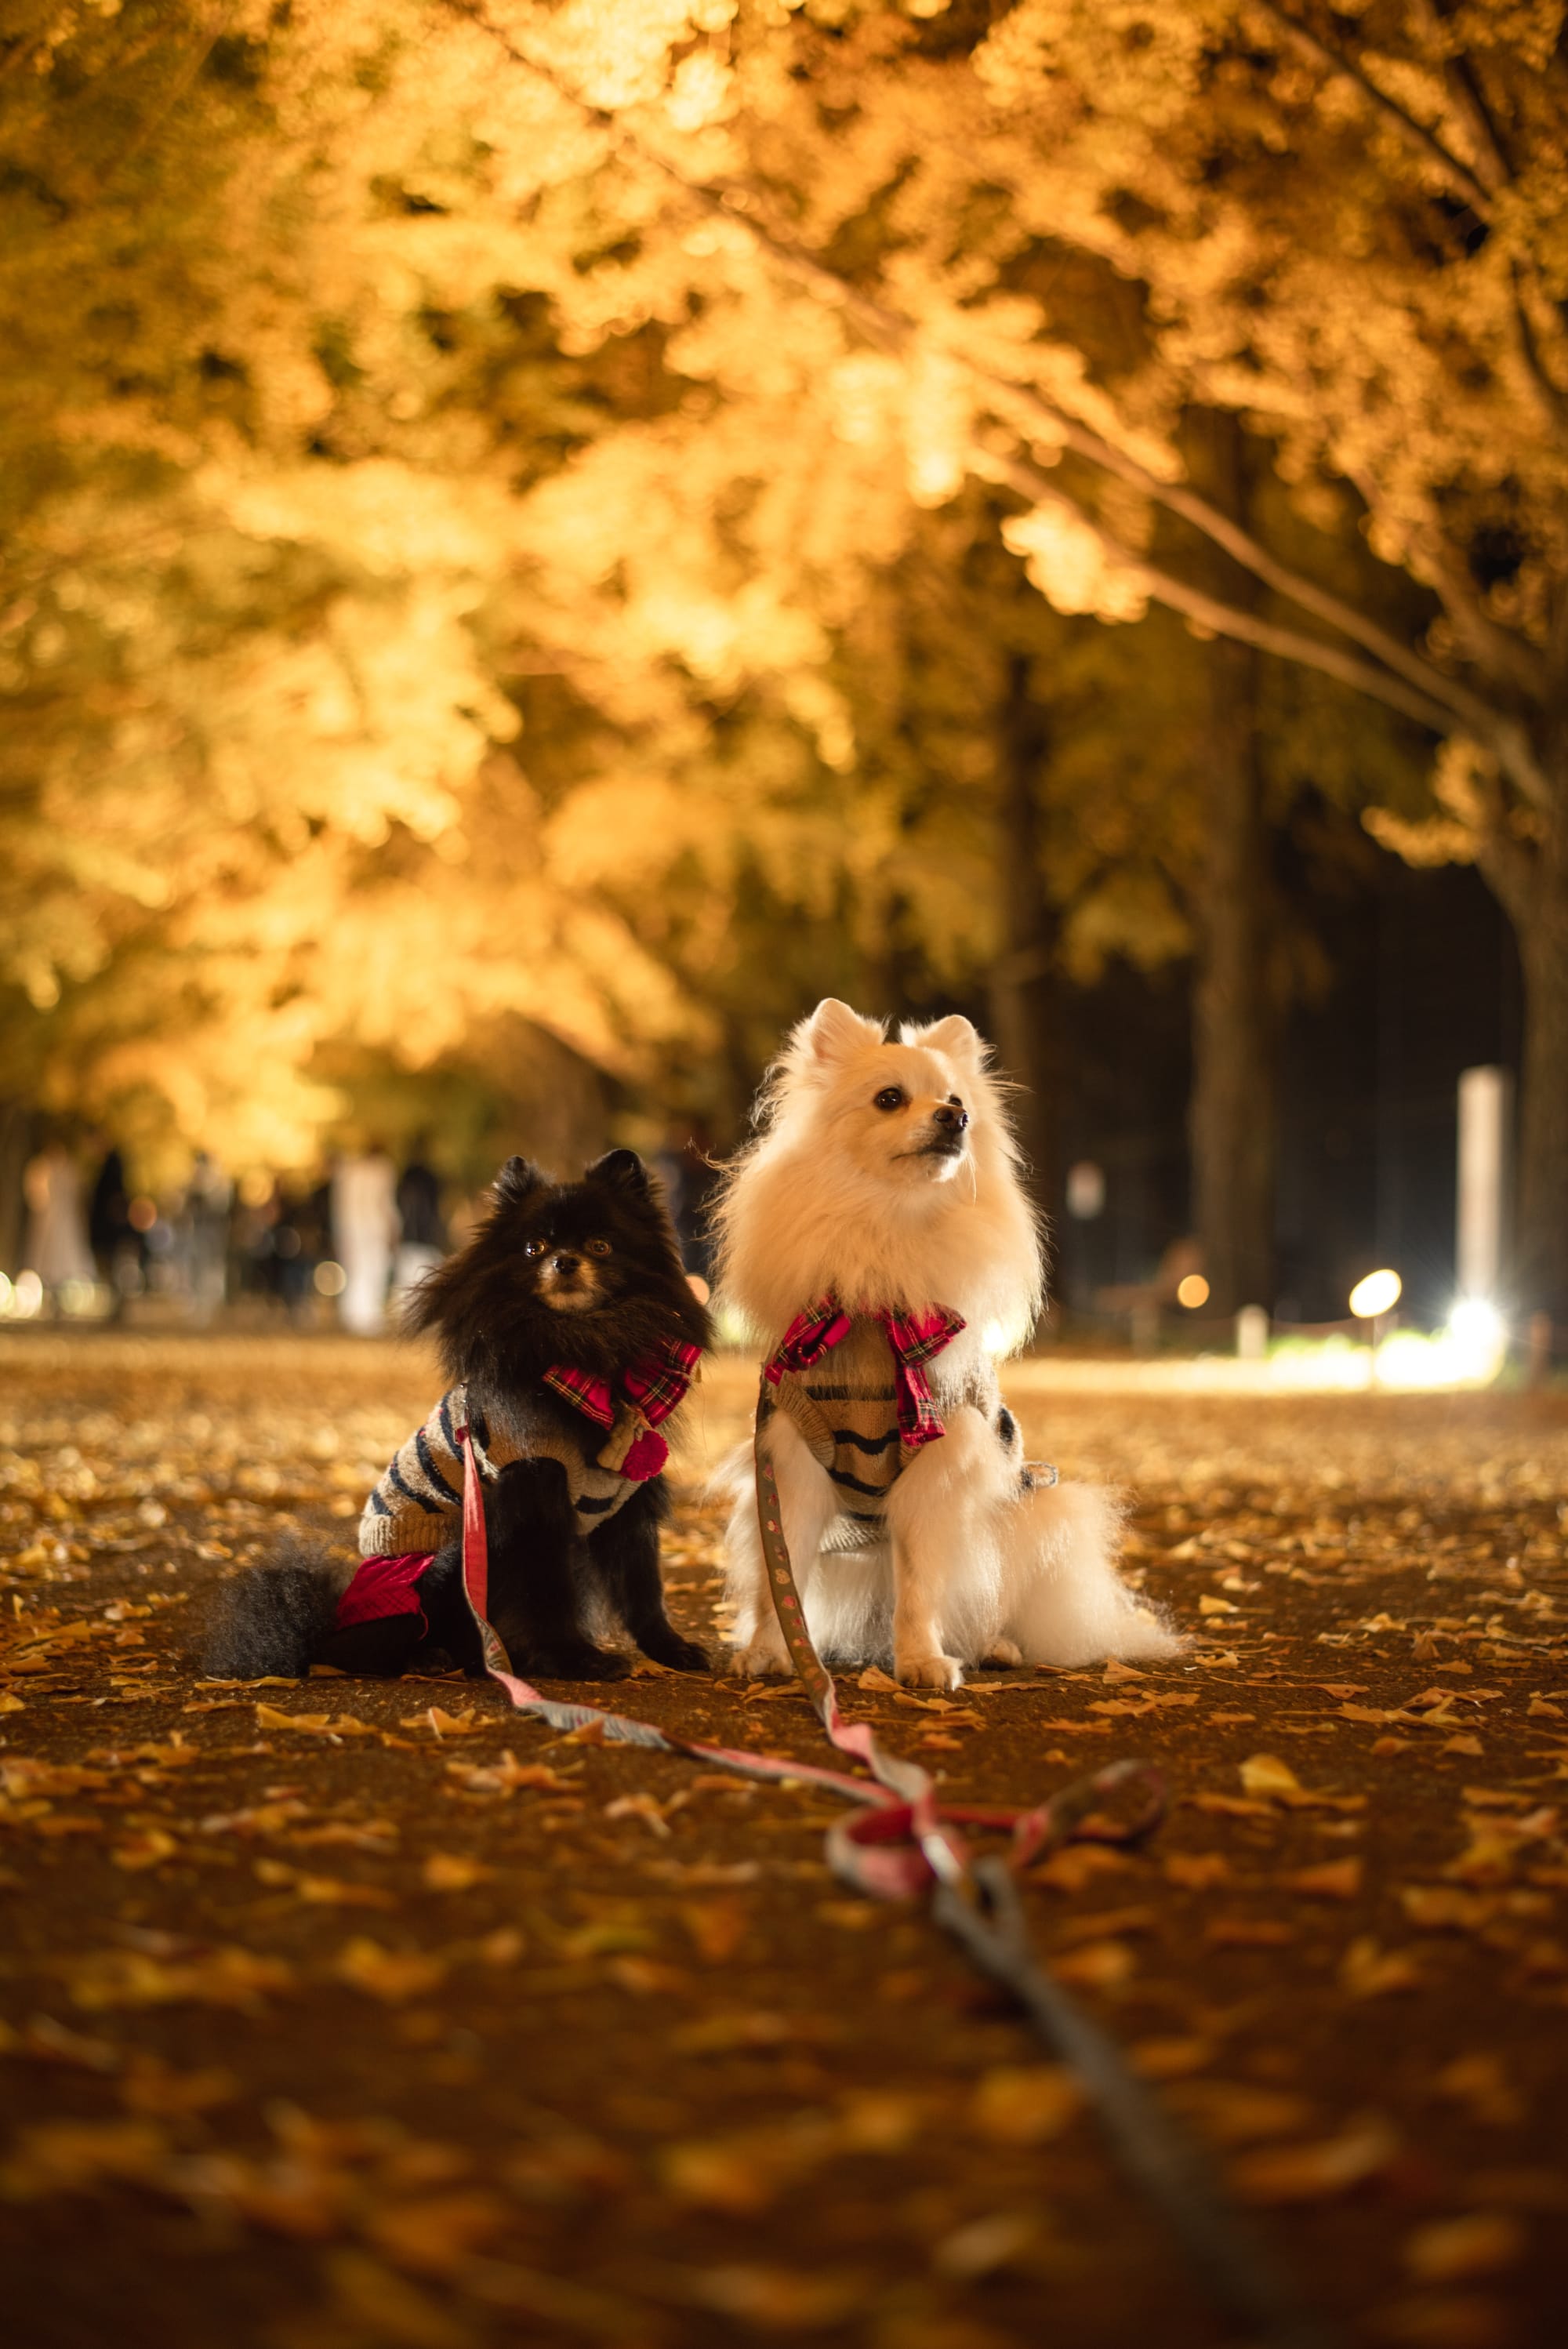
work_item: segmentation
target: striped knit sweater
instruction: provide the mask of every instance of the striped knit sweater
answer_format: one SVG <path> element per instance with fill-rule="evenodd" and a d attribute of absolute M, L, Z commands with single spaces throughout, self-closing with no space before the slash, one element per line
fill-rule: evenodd
<path fill-rule="evenodd" d="M 536 1419 L 523 1444 L 489 1427 L 481 1412 L 469 1413 L 465 1385 L 458 1384 L 442 1396 L 423 1425 L 405 1441 L 370 1494 L 359 1524 L 359 1548 L 365 1557 L 434 1552 L 459 1532 L 464 1467 L 458 1445 L 459 1432 L 467 1423 L 476 1465 L 487 1482 L 519 1458 L 554 1458 L 564 1470 L 579 1534 L 585 1537 L 604 1522 L 641 1486 L 636 1481 L 586 1457 L 565 1431 Z M 624 1411 L 600 1444 L 603 1452 L 614 1458 L 624 1453 L 631 1415 Z"/>
<path fill-rule="evenodd" d="M 843 1512 L 866 1523 L 881 1520 L 888 1492 L 911 1456 L 901 1440 L 893 1358 L 886 1332 L 875 1319 L 855 1316 L 849 1335 L 807 1370 L 784 1372 L 769 1398 L 794 1424 L 835 1485 Z M 1008 1447 L 1017 1444 L 1015 1423 L 1004 1413 L 994 1371 L 988 1363 L 972 1369 L 952 1402 L 980 1407 Z"/>

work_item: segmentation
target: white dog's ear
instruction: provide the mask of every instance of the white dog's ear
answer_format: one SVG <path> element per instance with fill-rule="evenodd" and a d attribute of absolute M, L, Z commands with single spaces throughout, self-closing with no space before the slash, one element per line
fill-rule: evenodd
<path fill-rule="evenodd" d="M 984 1067 L 987 1050 L 976 1030 L 965 1017 L 955 1014 L 927 1025 L 905 1024 L 901 1030 L 901 1040 L 908 1045 L 923 1047 L 939 1052 L 955 1061 L 979 1069 Z"/>
<path fill-rule="evenodd" d="M 841 1060 L 871 1044 L 880 1044 L 885 1040 L 882 1024 L 857 1013 L 838 999 L 825 999 L 796 1031 L 796 1041 L 815 1059 L 826 1062 Z"/>

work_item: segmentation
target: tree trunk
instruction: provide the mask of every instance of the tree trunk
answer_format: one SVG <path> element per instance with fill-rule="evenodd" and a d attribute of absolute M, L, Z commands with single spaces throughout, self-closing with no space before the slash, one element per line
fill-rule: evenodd
<path fill-rule="evenodd" d="M 1063 1061 L 1057 971 L 1059 918 L 1047 894 L 1042 869 L 1037 786 L 1048 745 L 1044 712 L 1030 698 L 1030 663 L 1022 654 L 1009 657 L 996 731 L 996 856 L 1003 948 L 990 976 L 990 1019 L 1000 1071 L 1022 1088 L 1014 1102 L 1015 1124 L 1026 1158 L 1029 1193 L 1051 1223 L 1059 1213 L 1060 1164 L 1059 1127 Z"/>
<path fill-rule="evenodd" d="M 0 1100 L 0 1270 L 12 1277 L 20 1269 L 26 1217 L 23 1186 L 24 1171 L 35 1147 L 37 1121 L 33 1110 L 15 1101 Z"/>
<path fill-rule="evenodd" d="M 1522 1315 L 1544 1311 L 1555 1326 L 1555 1351 L 1568 1350 L 1568 788 L 1563 788 L 1538 844 L 1524 897 L 1523 920 L 1516 919 L 1524 984 L 1524 1028 L 1515 1280 L 1516 1302 Z"/>
<path fill-rule="evenodd" d="M 1202 1249 L 1211 1312 L 1227 1315 L 1250 1303 L 1272 1307 L 1277 1134 L 1277 1021 L 1272 999 L 1268 932 L 1269 860 L 1256 731 L 1256 652 L 1232 640 L 1212 640 L 1204 650 L 1209 700 L 1204 746 L 1205 843 L 1202 872 L 1191 907 L 1197 933 L 1192 1014 L 1193 1077 L 1189 1115 L 1193 1225 Z M 1246 502 L 1243 435 L 1233 418 L 1203 411 L 1189 419 L 1189 450 L 1197 483 L 1240 521 Z M 1228 563 L 1212 553 L 1205 558 L 1226 594 L 1245 594 Z"/>

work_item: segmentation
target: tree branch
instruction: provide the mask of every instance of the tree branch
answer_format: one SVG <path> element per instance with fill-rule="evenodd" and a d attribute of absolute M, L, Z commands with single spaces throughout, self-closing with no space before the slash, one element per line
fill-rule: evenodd
<path fill-rule="evenodd" d="M 1536 863 L 1531 851 L 1511 833 L 1501 792 L 1491 792 L 1484 823 L 1476 829 L 1475 860 L 1517 929 L 1524 930 L 1534 914 L 1533 887 Z"/>
<path fill-rule="evenodd" d="M 1443 77 L 1450 99 L 1463 121 L 1478 160 L 1477 169 L 1492 191 L 1506 186 L 1515 177 L 1469 56 L 1450 49 L 1450 31 L 1433 0 L 1409 0 L 1414 17 L 1437 54 L 1444 58 Z"/>
<path fill-rule="evenodd" d="M 1458 635 L 1466 641 L 1470 657 L 1484 664 L 1530 698 L 1543 702 L 1550 686 L 1546 660 L 1532 644 L 1495 622 L 1463 579 L 1451 554 L 1428 546 L 1423 551 L 1423 560 L 1429 566 L 1437 592 Z"/>
<path fill-rule="evenodd" d="M 984 388 L 992 408 L 1028 439 L 1031 429 L 1138 490 L 1191 524 L 1266 585 L 1357 644 L 1410 683 L 1428 704 L 1446 705 L 1449 717 L 1477 732 L 1490 727 L 1496 716 L 1489 704 L 1346 602 L 1276 560 L 1260 542 L 1209 501 L 1182 484 L 1167 481 L 1032 388 L 1011 382 L 945 344 L 945 352 Z M 891 305 L 865 295 L 812 254 L 781 238 L 749 213 L 755 192 L 748 188 L 716 188 L 686 177 L 674 163 L 623 129 L 624 141 L 715 214 L 744 227 L 755 243 L 847 316 L 871 339 L 894 350 L 907 347 L 920 333 L 916 321 Z"/>
<path fill-rule="evenodd" d="M 1212 503 L 1181 484 L 1168 482 L 1031 388 L 1016 385 L 955 350 L 947 353 L 984 387 L 995 411 L 1027 438 L 1029 427 L 1181 516 L 1275 592 L 1375 656 L 1365 663 L 1311 636 L 1253 620 L 1119 549 L 1114 556 L 1166 586 L 1149 590 L 1202 625 L 1330 674 L 1444 734 L 1460 729 L 1494 747 L 1532 798 L 1543 799 L 1546 788 L 1522 730 L 1472 690 L 1424 659 L 1362 612 L 1276 560 L 1264 545 Z M 854 323 L 868 338 L 897 351 L 914 340 L 921 331 L 914 318 L 861 292 L 814 255 L 781 237 L 751 214 L 758 192 L 745 184 L 722 186 L 696 180 L 620 119 L 580 98 L 549 62 L 532 57 L 487 16 L 479 0 L 442 0 L 442 5 L 492 37 L 510 57 L 544 80 L 617 143 L 680 187 L 705 211 L 745 230 L 756 244 Z M 1253 0 L 1286 25 L 1295 26 L 1271 0 Z M 1092 515 L 1083 517 L 1111 550 L 1113 543 Z M 1046 495 L 1062 494 L 1039 476 Z"/>
<path fill-rule="evenodd" d="M 1346 601 L 1275 559 L 1259 541 L 1214 504 L 1183 484 L 1164 481 L 1135 460 L 1032 391 L 989 378 L 995 403 L 1005 415 L 1009 405 L 1027 421 L 1029 418 L 1088 461 L 1136 488 L 1193 526 L 1273 590 L 1372 654 L 1430 698 L 1446 703 L 1452 715 L 1473 726 L 1491 716 L 1490 705 Z"/>
<path fill-rule="evenodd" d="M 1439 168 L 1480 219 L 1491 219 L 1491 194 L 1474 171 L 1435 134 L 1381 89 L 1355 61 L 1330 45 L 1274 0 L 1251 0 L 1251 5 L 1281 31 L 1302 54 L 1331 74 L 1353 82 L 1377 113 Z"/>
<path fill-rule="evenodd" d="M 1033 505 L 1054 502 L 1065 507 L 1093 534 L 1109 562 L 1132 575 L 1153 599 L 1176 611 L 1202 630 L 1273 653 L 1297 665 L 1313 667 L 1364 693 L 1442 736 L 1456 731 L 1454 713 L 1387 673 L 1330 643 L 1260 619 L 1254 614 L 1213 596 L 1148 561 L 1123 544 L 1094 514 L 1064 492 L 1041 470 L 1022 460 L 977 452 L 974 468 L 985 478 L 1005 482 Z"/>
<path fill-rule="evenodd" d="M 1568 426 L 1568 395 L 1546 369 L 1535 326 L 1529 309 L 1524 281 L 1524 273 L 1516 258 L 1511 264 L 1513 303 L 1522 354 L 1553 425 L 1560 431 Z"/>

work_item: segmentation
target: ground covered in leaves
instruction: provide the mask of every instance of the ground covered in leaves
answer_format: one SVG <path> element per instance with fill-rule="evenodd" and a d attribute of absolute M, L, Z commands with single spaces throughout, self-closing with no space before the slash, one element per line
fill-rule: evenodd
<path fill-rule="evenodd" d="M 1161 2229 L 1108 2159 L 1076 2088 L 920 1915 L 860 1902 L 825 1872 L 820 1792 L 758 1787 L 681 1762 L 554 1737 L 464 1682 L 202 1685 L 189 1654 L 202 1599 L 224 1567 L 300 1525 L 350 1540 L 365 1487 L 429 1401 L 430 1371 L 411 1351 L 337 1341 L 26 1333 L 0 1340 L 0 2258 L 17 2348 L 481 2349 L 504 2339 L 660 2345 L 814 2335 L 877 2349 L 995 2349 L 1026 2342 L 1213 2344 L 1226 2335 Z M 1033 1868 L 1026 1899 L 1040 1948 L 1222 2166 L 1235 2196 L 1344 2340 L 1408 2349 L 1520 2349 L 1568 2337 L 1567 1655 L 1563 1641 L 1568 1405 L 1522 1398 L 1219 1399 L 1064 1391 L 1022 1366 L 1009 1382 L 1033 1450 L 1129 1491 L 1131 1570 L 1191 1637 L 1183 1657 L 1158 1669 L 991 1674 L 948 1700 L 898 1693 L 873 1671 L 845 1701 L 967 1800 L 1021 1801 L 1124 1753 L 1150 1756 L 1170 1779 L 1170 1815 L 1140 1852 L 1078 1845 Z M 682 1733 L 825 1759 L 808 1706 L 794 1692 L 648 1671 L 615 1701 Z M 676 1621 L 712 1637 L 717 1524 L 689 1482 L 668 1557 Z M 740 1368 L 708 1380 L 698 1449 L 710 1454 L 742 1424 Z"/>

